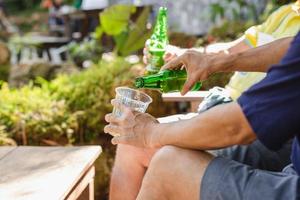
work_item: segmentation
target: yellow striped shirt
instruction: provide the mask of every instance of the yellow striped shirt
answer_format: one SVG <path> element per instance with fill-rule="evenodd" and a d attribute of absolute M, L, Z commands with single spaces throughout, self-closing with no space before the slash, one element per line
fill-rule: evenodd
<path fill-rule="evenodd" d="M 245 33 L 245 42 L 252 47 L 256 47 L 280 38 L 295 36 L 300 29 L 300 3 L 297 2 L 292 4 L 286 5 L 281 7 L 269 16 L 268 18 L 263 24 L 249 28 Z M 230 81 L 226 87 L 230 92 L 233 99 L 237 99 L 242 93 L 254 84 L 260 81 L 265 77 L 265 73 L 251 72 L 235 72 Z"/>

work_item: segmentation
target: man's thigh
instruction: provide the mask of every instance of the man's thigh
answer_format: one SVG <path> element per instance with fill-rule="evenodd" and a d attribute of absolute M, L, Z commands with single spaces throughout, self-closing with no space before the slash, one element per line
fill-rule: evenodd
<path fill-rule="evenodd" d="M 256 200 L 260 199 L 267 200 L 295 200 L 300 198 L 300 195 L 298 190 L 300 181 L 298 175 L 292 167 L 284 172 L 275 172 L 257 169 L 230 159 L 222 157 L 217 157 L 209 164 L 202 179 L 200 199 L 203 200 L 238 200 L 242 199 L 249 200 Z"/>
<path fill-rule="evenodd" d="M 253 168 L 272 171 L 281 171 L 286 166 L 291 163 L 290 159 L 291 147 L 291 142 L 286 143 L 279 151 L 273 151 L 269 150 L 260 142 L 257 140 L 249 145 L 238 145 L 214 151 L 210 151 L 213 155 L 218 156 L 222 156 L 239 162 L 253 167 Z"/>

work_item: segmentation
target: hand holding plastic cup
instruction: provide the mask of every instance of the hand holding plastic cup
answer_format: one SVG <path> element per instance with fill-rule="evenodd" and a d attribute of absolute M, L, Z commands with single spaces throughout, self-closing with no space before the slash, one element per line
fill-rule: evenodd
<path fill-rule="evenodd" d="M 136 111 L 143 113 L 145 113 L 149 105 L 152 101 L 152 98 L 148 95 L 140 91 L 131 89 L 132 88 L 124 87 L 119 87 L 115 89 L 116 93 L 116 98 L 115 98 L 117 102 L 126 106 Z M 119 108 L 115 107 L 114 107 L 113 111 L 113 115 L 117 117 L 121 117 L 122 116 L 122 112 Z"/>

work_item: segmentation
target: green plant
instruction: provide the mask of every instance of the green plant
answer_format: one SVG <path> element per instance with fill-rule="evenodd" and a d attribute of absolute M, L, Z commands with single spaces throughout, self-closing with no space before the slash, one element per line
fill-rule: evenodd
<path fill-rule="evenodd" d="M 211 15 L 211 17 L 210 15 L 212 21 L 216 21 L 218 18 L 225 19 L 226 17 L 226 12 L 230 12 L 232 16 L 234 21 L 242 21 L 249 20 L 249 19 L 253 21 L 258 22 L 259 18 L 255 4 L 256 3 L 253 3 L 241 0 L 227 0 L 222 3 L 218 2 L 219 3 L 213 3 L 210 5 Z M 244 17 L 244 11 L 247 11 L 247 18 Z M 234 4 L 238 6 L 230 6 Z"/>
<path fill-rule="evenodd" d="M 114 88 L 121 85 L 131 85 L 131 81 L 134 77 L 134 73 L 130 70 L 132 66 L 123 58 L 116 58 L 112 61 L 101 61 L 96 65 L 82 72 L 70 76 L 64 75 L 60 75 L 55 79 L 49 82 L 39 77 L 35 82 L 18 89 L 9 88 L 7 84 L 3 82 L 0 91 L 0 138 L 5 135 L 9 138 L 14 138 L 19 144 L 41 144 L 46 140 L 50 140 L 60 144 L 65 144 L 77 142 L 85 142 L 90 141 L 96 137 L 102 132 L 104 124 L 104 115 L 112 110 L 110 100 L 115 96 Z"/>
<path fill-rule="evenodd" d="M 41 140 L 50 138 L 54 140 L 58 140 L 61 138 L 67 139 L 69 143 L 72 143 L 72 137 L 77 128 L 76 121 L 76 115 L 72 113 L 68 112 L 65 102 L 62 100 L 58 101 L 53 98 L 49 91 L 43 88 L 37 87 L 30 84 L 20 89 L 10 89 L 7 84 L 4 83 L 0 91 L 1 98 L 0 101 L 0 126 L 5 127 L 4 131 L 10 134 L 11 137 L 24 144 L 38 144 Z"/>
<path fill-rule="evenodd" d="M 89 60 L 95 63 L 98 61 L 101 56 L 103 52 L 103 48 L 102 47 L 101 42 L 94 38 L 93 38 L 89 40 L 86 40 L 80 43 L 72 42 L 68 45 L 68 48 L 70 55 L 75 62 L 78 66 L 82 66 L 82 63 L 87 60 Z"/>
<path fill-rule="evenodd" d="M 11 138 L 10 134 L 6 132 L 5 127 L 6 126 L 0 126 L 0 146 L 3 145 L 16 145 L 16 142 L 12 139 Z"/>
<path fill-rule="evenodd" d="M 99 39 L 105 34 L 113 37 L 116 44 L 115 47 L 114 52 L 122 56 L 126 56 L 143 48 L 146 40 L 150 37 L 151 33 L 147 28 L 146 24 L 150 13 L 150 8 L 146 7 L 139 16 L 135 22 L 131 21 L 131 17 L 137 10 L 135 6 L 129 5 L 113 5 L 100 14 L 100 26 L 96 29 L 95 36 Z"/>
<path fill-rule="evenodd" d="M 109 101 L 115 96 L 114 88 L 121 85 L 131 85 L 134 77 L 133 73 L 130 71 L 131 65 L 122 58 L 115 58 L 115 60 L 110 62 L 102 60 L 96 65 L 90 69 L 78 74 L 76 74 L 70 77 L 63 75 L 51 82 L 49 86 L 56 99 L 65 100 L 71 113 L 72 112 L 82 111 L 80 122 L 81 127 L 84 128 L 85 136 L 86 139 L 91 139 L 97 135 L 97 133 L 102 132 L 104 124 L 103 118 L 106 113 L 110 112 L 112 108 Z"/>
<path fill-rule="evenodd" d="M 250 22 L 246 23 L 247 22 L 234 21 L 228 21 L 226 20 L 219 26 L 214 27 L 210 30 L 208 35 L 214 37 L 215 40 L 224 41 L 230 41 L 234 40 L 242 35 L 244 32 L 246 30 L 254 24 Z"/>
<path fill-rule="evenodd" d="M 10 69 L 11 66 L 8 64 L 4 64 L 6 65 L 0 65 L 0 82 L 1 80 L 4 81 L 8 81 L 8 80 Z"/>

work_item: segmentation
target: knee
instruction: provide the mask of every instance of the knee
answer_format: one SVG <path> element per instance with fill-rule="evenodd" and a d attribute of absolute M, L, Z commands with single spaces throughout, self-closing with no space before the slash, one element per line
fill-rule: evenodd
<path fill-rule="evenodd" d="M 150 164 L 143 181 L 139 197 L 140 196 L 144 198 L 137 198 L 140 199 L 145 199 L 144 195 L 156 196 L 155 195 L 160 197 L 160 199 L 168 199 L 166 198 L 165 198 L 172 189 L 169 183 L 171 183 L 175 180 L 173 180 L 174 176 L 172 176 L 172 173 L 174 173 L 174 169 L 171 165 L 175 165 L 177 164 L 172 161 L 172 158 L 177 155 L 180 151 L 180 149 L 176 147 L 172 146 L 164 146 L 156 152 L 150 162 Z"/>
<path fill-rule="evenodd" d="M 151 161 L 151 165 L 157 165 L 159 166 L 161 164 L 165 165 L 166 164 L 170 164 L 174 158 L 176 155 L 176 157 L 180 155 L 180 154 L 183 149 L 173 146 L 167 145 L 169 146 L 165 146 L 158 150 L 154 156 L 153 157 Z"/>
<path fill-rule="evenodd" d="M 173 146 L 165 146 L 156 152 L 156 153 L 153 157 L 150 163 L 149 169 L 153 169 L 152 170 L 148 170 L 157 174 L 158 173 L 166 180 L 170 179 L 171 182 L 174 177 L 175 179 L 174 174 L 181 174 L 183 169 L 184 171 L 189 164 L 187 163 L 192 163 L 196 161 L 199 162 L 199 167 L 202 165 L 206 166 L 208 162 L 209 163 L 212 158 L 209 154 L 203 151 L 197 151 L 186 149 L 181 148 Z"/>
<path fill-rule="evenodd" d="M 149 156 L 146 151 L 145 149 L 132 146 L 128 145 L 119 144 L 117 147 L 116 155 L 115 159 L 115 163 L 116 165 L 120 164 L 123 166 L 127 164 L 130 165 L 134 165 L 136 164 L 141 165 L 145 167 L 145 163 L 149 162 Z"/>
<path fill-rule="evenodd" d="M 143 180 L 142 194 L 149 192 L 148 189 L 151 188 L 150 192 L 158 194 L 165 197 L 172 196 L 174 192 L 174 189 L 179 189 L 182 187 L 182 183 L 197 183 L 199 182 L 201 175 L 212 158 L 212 156 L 204 152 L 185 149 L 177 147 L 171 146 L 166 146 L 158 150 L 151 160 L 150 165 L 146 174 Z M 182 180 L 183 182 L 178 184 L 178 179 Z"/>
<path fill-rule="evenodd" d="M 176 165 L 177 161 L 175 160 L 178 160 L 183 150 L 183 149 L 173 146 L 164 146 L 156 152 L 151 161 L 149 167 L 155 171 L 155 173 L 159 173 L 163 176 L 159 176 L 160 177 L 164 176 L 162 177 L 166 178 L 171 171 L 174 170 L 174 165 Z"/>

